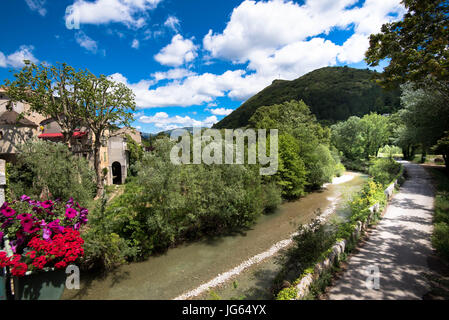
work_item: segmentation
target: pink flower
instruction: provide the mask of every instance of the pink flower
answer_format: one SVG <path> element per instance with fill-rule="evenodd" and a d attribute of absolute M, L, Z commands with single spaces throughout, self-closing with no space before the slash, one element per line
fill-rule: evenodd
<path fill-rule="evenodd" d="M 18 220 L 31 219 L 32 215 L 31 217 L 31 214 L 26 213 L 22 213 L 22 214 L 17 215 L 17 218 Z"/>
<path fill-rule="evenodd" d="M 50 200 L 46 200 L 48 201 L 42 202 L 40 203 L 41 207 L 45 209 L 49 208 L 53 206 L 53 202 Z"/>
<path fill-rule="evenodd" d="M 30 217 L 21 220 L 21 224 L 24 229 L 25 232 L 30 234 L 35 232 L 39 230 L 39 228 L 34 226 L 34 220 L 30 219 L 32 218 Z"/>
<path fill-rule="evenodd" d="M 6 217 L 10 217 L 15 215 L 16 211 L 13 209 L 9 207 L 7 207 L 3 209 L 2 208 L 1 213 Z"/>
<path fill-rule="evenodd" d="M 45 240 L 49 240 L 51 237 L 52 231 L 50 229 L 46 228 L 43 231 L 43 239 Z"/>
<path fill-rule="evenodd" d="M 22 195 L 20 198 L 21 201 L 28 201 L 32 199 L 26 195 Z"/>
<path fill-rule="evenodd" d="M 59 225 L 60 220 L 58 219 L 56 219 L 48 224 L 48 227 L 54 232 L 58 233 L 62 233 L 64 230 L 64 228 L 63 227 Z"/>
<path fill-rule="evenodd" d="M 67 208 L 66 211 L 65 216 L 70 219 L 72 219 L 76 217 L 78 213 L 75 209 L 71 208 Z"/>

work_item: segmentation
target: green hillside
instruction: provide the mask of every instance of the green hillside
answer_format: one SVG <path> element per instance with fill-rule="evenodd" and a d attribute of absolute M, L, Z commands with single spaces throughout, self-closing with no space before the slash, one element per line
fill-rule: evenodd
<path fill-rule="evenodd" d="M 371 80 L 374 72 L 367 69 L 357 69 L 346 67 L 325 67 L 311 72 L 295 80 L 290 81 L 282 80 L 276 80 L 268 87 L 249 99 L 233 112 L 216 124 L 213 128 L 236 128 L 246 126 L 249 119 L 259 107 L 272 105 L 292 100 L 302 100 L 308 105 L 319 120 L 328 120 L 332 122 L 344 120 L 353 115 L 362 116 L 370 112 L 385 113 L 391 113 L 400 108 L 400 90 L 386 91 Z"/>

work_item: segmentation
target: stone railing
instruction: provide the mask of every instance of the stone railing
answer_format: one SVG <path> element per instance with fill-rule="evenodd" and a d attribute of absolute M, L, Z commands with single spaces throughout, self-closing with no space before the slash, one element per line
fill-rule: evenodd
<path fill-rule="evenodd" d="M 301 300 L 309 293 L 310 287 L 314 281 L 318 279 L 324 272 L 328 271 L 346 250 L 349 242 L 356 242 L 365 230 L 370 226 L 375 214 L 379 212 L 381 204 L 377 203 L 369 208 L 370 213 L 365 222 L 357 221 L 353 232 L 350 239 L 346 239 L 338 241 L 334 245 L 327 256 L 323 261 L 316 264 L 313 271 L 304 275 L 296 286 L 297 295 L 295 300 Z M 396 180 L 386 188 L 384 192 L 389 201 L 393 195 L 394 189 L 398 184 L 398 180 Z"/>

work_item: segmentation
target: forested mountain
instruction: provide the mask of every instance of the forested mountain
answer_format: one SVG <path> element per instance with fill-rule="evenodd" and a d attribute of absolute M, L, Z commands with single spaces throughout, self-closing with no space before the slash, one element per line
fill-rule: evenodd
<path fill-rule="evenodd" d="M 312 113 L 316 115 L 318 120 L 328 120 L 332 122 L 344 120 L 353 115 L 362 116 L 370 112 L 385 113 L 392 113 L 400 108 L 400 90 L 388 91 L 384 90 L 371 80 L 375 72 L 367 69 L 357 69 L 346 67 L 325 67 L 311 72 L 295 80 L 290 81 L 284 80 L 276 80 L 268 87 L 249 99 L 233 112 L 216 124 L 213 128 L 235 128 L 247 126 L 249 119 L 259 107 L 272 105 L 294 100 L 303 100 L 311 109 Z"/>

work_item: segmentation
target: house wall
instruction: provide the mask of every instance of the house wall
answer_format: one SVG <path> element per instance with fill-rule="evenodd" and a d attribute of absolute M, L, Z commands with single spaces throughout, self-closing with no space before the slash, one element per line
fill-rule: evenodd
<path fill-rule="evenodd" d="M 44 120 L 46 120 L 44 116 L 40 114 L 35 112 L 31 112 L 30 111 L 31 107 L 27 103 L 17 102 L 13 104 L 12 110 L 20 114 L 20 113 L 25 112 L 29 112 L 31 113 L 24 116 L 28 119 L 38 124 Z M 0 89 L 0 114 L 1 114 L 6 111 L 7 111 L 7 107 L 9 100 L 9 99 L 3 89 Z"/>
<path fill-rule="evenodd" d="M 116 162 L 120 163 L 121 169 L 121 179 L 123 184 L 126 180 L 127 174 L 127 170 L 129 163 L 129 158 L 127 149 L 127 145 L 124 137 L 120 136 L 109 137 L 108 144 L 108 150 L 107 154 L 108 160 L 108 184 L 113 184 L 113 169 L 112 167 L 115 161 Z"/>
<path fill-rule="evenodd" d="M 15 154 L 17 151 L 17 146 L 31 139 L 36 136 L 37 130 L 33 128 L 29 127 L 19 127 L 12 125 L 2 125 L 0 128 L 1 137 L 0 142 L 0 158 L 8 160 L 10 159 L 5 154 Z"/>

